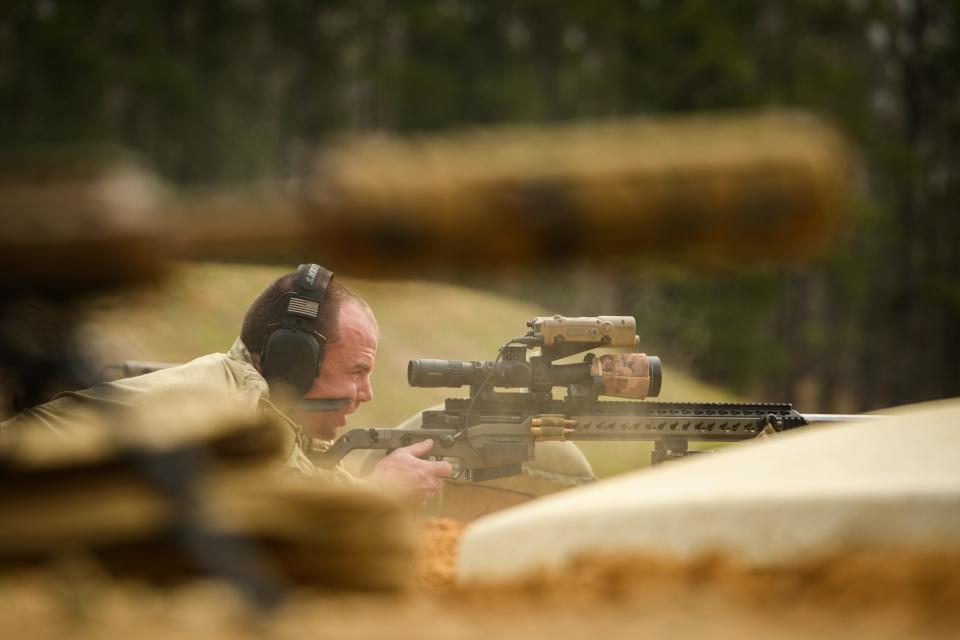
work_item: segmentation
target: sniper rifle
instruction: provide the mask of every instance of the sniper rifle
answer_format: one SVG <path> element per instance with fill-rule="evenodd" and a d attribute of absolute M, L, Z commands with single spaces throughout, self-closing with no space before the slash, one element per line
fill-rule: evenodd
<path fill-rule="evenodd" d="M 635 349 L 639 341 L 634 318 L 627 316 L 569 317 L 557 316 L 530 319 L 528 333 L 505 344 L 494 362 L 420 359 L 408 362 L 408 383 L 415 387 L 470 387 L 469 397 L 446 399 L 443 410 L 424 410 L 420 429 L 354 429 L 343 435 L 326 451 L 309 453 L 317 466 L 331 468 L 353 449 L 391 450 L 431 438 L 435 442 L 430 457 L 458 459 L 460 477 L 478 482 L 519 474 L 524 462 L 532 460 L 537 441 L 653 441 L 652 465 L 696 453 L 688 448 L 689 442 L 734 442 L 752 439 L 765 432 L 781 432 L 815 423 L 858 420 L 871 416 L 798 413 L 789 403 L 665 402 L 644 400 L 659 395 L 662 382 L 662 365 L 659 357 L 638 353 L 597 356 L 589 352 L 581 363 L 558 364 L 554 361 L 595 348 Z M 599 400 L 600 394 L 632 399 L 615 401 Z M 566 387 L 564 398 L 554 398 L 554 387 Z M 524 389 L 520 391 L 497 391 L 496 388 Z M 528 350 L 540 350 L 528 358 Z"/>

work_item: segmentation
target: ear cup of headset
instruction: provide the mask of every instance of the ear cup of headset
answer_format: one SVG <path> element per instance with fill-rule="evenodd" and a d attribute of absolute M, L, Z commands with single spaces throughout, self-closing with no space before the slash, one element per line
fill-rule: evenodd
<path fill-rule="evenodd" d="M 263 352 L 261 366 L 264 377 L 272 389 L 277 384 L 289 385 L 301 396 L 310 390 L 321 366 L 323 355 L 323 347 L 315 337 L 303 331 L 291 328 L 279 328 L 269 336 Z"/>

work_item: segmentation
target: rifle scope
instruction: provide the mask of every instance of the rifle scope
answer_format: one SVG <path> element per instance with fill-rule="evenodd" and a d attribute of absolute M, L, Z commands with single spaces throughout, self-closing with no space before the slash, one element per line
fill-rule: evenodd
<path fill-rule="evenodd" d="M 488 360 L 472 361 L 427 359 L 409 360 L 407 374 L 408 384 L 413 387 L 442 387 L 457 388 L 468 385 L 482 385 L 490 375 L 490 385 L 503 388 L 529 388 L 533 386 L 561 386 L 590 384 L 602 392 L 603 388 L 602 378 L 593 375 L 591 364 L 587 362 L 557 365 L 552 363 L 546 370 L 546 379 L 535 375 L 533 366 L 527 361 L 507 360 L 496 362 Z M 659 394 L 662 378 L 662 369 L 659 358 L 649 355 L 650 390 L 647 395 L 654 398 Z"/>

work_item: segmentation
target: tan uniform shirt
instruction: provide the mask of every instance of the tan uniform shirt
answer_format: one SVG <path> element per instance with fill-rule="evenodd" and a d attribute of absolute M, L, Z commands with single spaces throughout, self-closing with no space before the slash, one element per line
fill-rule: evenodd
<path fill-rule="evenodd" d="M 245 410 L 273 414 L 289 427 L 289 442 L 285 465 L 308 477 L 319 478 L 335 482 L 370 484 L 352 476 L 340 466 L 330 470 L 319 469 L 310 461 L 305 452 L 307 440 L 300 427 L 270 401 L 268 384 L 254 366 L 252 357 L 239 337 L 228 352 L 206 355 L 185 364 L 134 377 L 99 384 L 86 390 L 63 393 L 47 403 L 25 410 L 13 418 L 0 424 L 0 434 L 9 435 L 30 424 L 40 423 L 55 432 L 68 433 L 70 424 L 82 411 L 104 411 L 131 405 L 140 397 L 173 388 L 205 387 L 223 390 Z"/>

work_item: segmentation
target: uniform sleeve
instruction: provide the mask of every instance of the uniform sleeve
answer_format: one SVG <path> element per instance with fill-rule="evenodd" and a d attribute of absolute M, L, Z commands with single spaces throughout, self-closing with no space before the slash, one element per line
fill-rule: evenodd
<path fill-rule="evenodd" d="M 239 366 L 222 354 L 212 354 L 197 359 L 189 363 L 156 371 L 139 376 L 100 383 L 87 389 L 62 393 L 49 402 L 24 410 L 14 417 L 0 424 L 0 434 L 6 436 L 15 435 L 25 428 L 45 427 L 54 432 L 67 437 L 78 421 L 90 414 L 101 415 L 121 409 L 126 409 L 149 395 L 174 388 L 197 388 L 202 386 L 235 394 L 247 393 L 254 400 L 246 400 L 252 411 L 260 389 L 253 387 L 241 386 L 240 374 L 230 368 Z"/>
<path fill-rule="evenodd" d="M 77 423 L 78 419 L 85 415 L 118 410 L 130 406 L 129 395 L 115 383 L 101 383 L 89 389 L 61 394 L 51 401 L 25 410 L 0 425 L 0 433 L 4 436 L 14 436 L 27 428 L 44 427 L 66 438 Z"/>
<path fill-rule="evenodd" d="M 374 483 L 355 476 L 350 473 L 339 463 L 331 469 L 322 469 L 312 463 L 298 442 L 294 442 L 291 451 L 284 464 L 286 469 L 294 472 L 303 477 L 333 484 L 348 485 L 379 490 L 379 486 Z"/>

